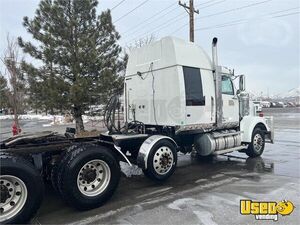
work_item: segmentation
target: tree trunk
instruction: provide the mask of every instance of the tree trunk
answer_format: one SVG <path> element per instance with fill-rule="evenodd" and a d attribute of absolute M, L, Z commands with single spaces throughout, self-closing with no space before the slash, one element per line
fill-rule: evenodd
<path fill-rule="evenodd" d="M 73 115 L 75 120 L 76 126 L 76 132 L 77 134 L 83 131 L 84 131 L 84 126 L 82 118 L 82 111 L 80 107 L 76 106 L 74 108 L 74 113 Z"/>
<path fill-rule="evenodd" d="M 18 117 L 17 110 L 18 109 L 14 108 L 14 122 L 16 125 L 17 129 L 17 133 L 19 133 L 20 126 L 19 125 L 19 121 Z"/>

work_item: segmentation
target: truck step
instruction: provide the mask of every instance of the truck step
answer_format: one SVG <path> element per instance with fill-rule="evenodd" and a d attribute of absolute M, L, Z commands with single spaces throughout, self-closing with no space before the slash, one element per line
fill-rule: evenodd
<path fill-rule="evenodd" d="M 214 133 L 213 132 L 213 137 L 216 138 L 224 137 L 229 136 L 238 135 L 244 132 L 242 131 L 236 131 L 238 132 L 234 132 L 222 133 L 216 133 L 218 132 Z"/>
<path fill-rule="evenodd" d="M 243 146 L 239 146 L 227 149 L 215 151 L 213 154 L 215 155 L 219 155 L 235 151 L 241 150 L 246 148 L 246 146 L 242 145 Z"/>

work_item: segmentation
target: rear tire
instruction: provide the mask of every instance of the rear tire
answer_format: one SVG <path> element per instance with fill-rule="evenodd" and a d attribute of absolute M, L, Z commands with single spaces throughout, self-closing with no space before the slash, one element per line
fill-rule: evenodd
<path fill-rule="evenodd" d="M 60 157 L 60 161 L 53 166 L 51 170 L 51 182 L 54 190 L 58 192 L 60 192 L 59 187 L 58 174 L 62 172 L 60 171 L 63 170 L 66 162 L 67 162 L 70 157 L 70 152 L 74 151 L 74 150 L 79 148 L 82 147 L 82 144 L 74 144 L 72 145 L 66 149 L 65 150 L 61 155 Z"/>
<path fill-rule="evenodd" d="M 102 146 L 92 145 L 84 145 L 80 148 L 76 149 L 69 153 L 69 156 L 63 167 L 59 171 L 58 178 L 59 190 L 64 200 L 70 205 L 80 210 L 86 210 L 98 207 L 105 203 L 113 194 L 118 185 L 120 177 L 120 169 L 118 161 L 116 159 L 108 149 Z"/>
<path fill-rule="evenodd" d="M 246 154 L 250 157 L 257 157 L 261 155 L 263 153 L 265 145 L 265 137 L 263 131 L 259 128 L 255 128 L 252 134 L 252 138 L 251 142 L 246 150 Z"/>
<path fill-rule="evenodd" d="M 167 180 L 174 172 L 176 168 L 177 162 L 177 153 L 176 148 L 173 143 L 168 140 L 164 139 L 163 139 L 154 144 L 154 145 L 151 149 L 148 156 L 147 165 L 147 169 L 143 169 L 145 176 L 155 181 L 161 182 Z"/>
<path fill-rule="evenodd" d="M 0 224 L 16 224 L 20 223 L 24 224 L 30 220 L 39 208 L 43 199 L 44 187 L 42 178 L 39 173 L 33 165 L 28 161 L 19 156 L 4 153 L 0 155 L 1 164 L 0 167 L 0 184 L 1 188 L 0 201 Z"/>
<path fill-rule="evenodd" d="M 58 185 L 57 180 L 58 168 L 59 164 L 56 164 L 52 167 L 51 172 L 51 176 L 50 174 L 51 182 L 52 186 L 55 191 L 58 192 Z"/>

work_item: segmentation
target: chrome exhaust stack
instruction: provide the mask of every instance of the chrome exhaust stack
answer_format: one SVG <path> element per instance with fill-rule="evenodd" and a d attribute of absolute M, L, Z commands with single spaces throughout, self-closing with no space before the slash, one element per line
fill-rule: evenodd
<path fill-rule="evenodd" d="M 222 81 L 220 71 L 220 69 L 218 65 L 217 44 L 218 39 L 215 37 L 214 37 L 212 43 L 212 60 L 214 77 L 215 85 L 216 106 L 216 124 L 217 128 L 218 128 L 222 127 L 223 111 L 222 89 Z"/>

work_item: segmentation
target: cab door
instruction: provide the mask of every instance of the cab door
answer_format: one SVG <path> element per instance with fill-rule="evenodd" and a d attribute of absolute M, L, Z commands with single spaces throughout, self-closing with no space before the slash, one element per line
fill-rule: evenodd
<path fill-rule="evenodd" d="M 225 75 L 222 75 L 222 89 L 223 109 L 223 123 L 239 122 L 239 104 L 238 99 L 235 92 L 234 88 L 233 83 L 230 77 Z"/>

